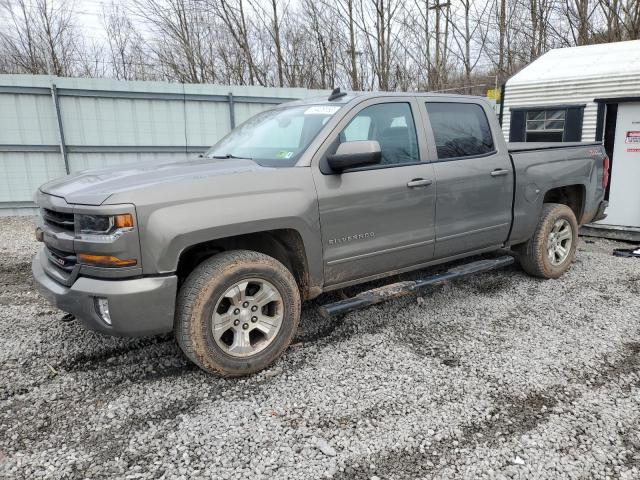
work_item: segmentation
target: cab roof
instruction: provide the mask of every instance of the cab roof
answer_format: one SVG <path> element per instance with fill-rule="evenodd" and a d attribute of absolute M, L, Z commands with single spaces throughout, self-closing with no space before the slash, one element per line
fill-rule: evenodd
<path fill-rule="evenodd" d="M 375 91 L 371 92 L 353 91 L 344 91 L 342 96 L 331 100 L 329 95 L 321 96 L 315 96 L 289 102 L 286 103 L 291 106 L 300 105 L 344 105 L 349 103 L 363 101 L 369 98 L 400 97 L 404 97 L 408 96 L 430 98 L 450 99 L 454 100 L 459 99 L 474 99 L 485 100 L 483 97 L 466 95 L 448 94 L 429 92 L 385 92 Z"/>

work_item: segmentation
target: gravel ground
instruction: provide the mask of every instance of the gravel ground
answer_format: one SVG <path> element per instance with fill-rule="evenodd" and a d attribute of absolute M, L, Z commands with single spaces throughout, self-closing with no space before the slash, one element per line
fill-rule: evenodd
<path fill-rule="evenodd" d="M 640 260 L 612 257 L 611 250 L 620 244 L 602 240 L 581 242 L 575 265 L 563 279 L 544 281 L 530 278 L 514 267 L 441 286 L 419 298 L 409 297 L 328 321 L 319 317 L 313 304 L 306 306 L 296 342 L 273 368 L 249 378 L 227 380 L 208 375 L 188 364 L 170 336 L 135 339 L 111 338 L 84 330 L 75 322 L 61 322 L 63 314 L 49 306 L 34 290 L 29 263 L 36 249 L 30 219 L 0 219 L 0 478 L 333 478 L 337 479 L 498 478 L 537 479 L 640 478 Z"/>

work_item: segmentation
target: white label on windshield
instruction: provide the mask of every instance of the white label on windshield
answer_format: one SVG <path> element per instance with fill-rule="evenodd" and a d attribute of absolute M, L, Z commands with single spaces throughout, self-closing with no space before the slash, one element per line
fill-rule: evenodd
<path fill-rule="evenodd" d="M 316 114 L 325 115 L 332 115 L 338 111 L 340 107 L 339 106 L 323 105 L 319 105 L 313 106 L 305 110 L 304 115 L 312 115 Z"/>

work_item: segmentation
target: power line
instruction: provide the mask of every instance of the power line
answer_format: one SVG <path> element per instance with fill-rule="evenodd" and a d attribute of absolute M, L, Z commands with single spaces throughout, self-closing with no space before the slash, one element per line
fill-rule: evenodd
<path fill-rule="evenodd" d="M 115 62 L 111 60 L 101 60 L 93 58 L 91 59 L 84 59 L 72 57 L 63 57 L 62 61 L 66 62 L 79 63 L 84 65 L 98 63 L 103 64 L 118 65 L 122 65 L 118 62 Z M 160 63 L 148 63 L 131 61 L 127 61 L 126 64 L 129 65 L 142 66 L 156 68 L 163 65 Z M 16 66 L 20 66 L 19 63 L 11 59 L 4 60 L 10 65 Z"/>

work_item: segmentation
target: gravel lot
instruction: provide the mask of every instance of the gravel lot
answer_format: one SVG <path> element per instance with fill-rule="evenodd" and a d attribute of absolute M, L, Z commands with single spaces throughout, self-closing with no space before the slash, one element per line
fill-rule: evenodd
<path fill-rule="evenodd" d="M 75 322 L 61 322 L 63 314 L 49 306 L 35 291 L 30 275 L 30 259 L 36 250 L 30 218 L 0 218 L 0 478 L 333 478 L 337 479 L 464 478 L 609 478 L 640 479 L 640 260 L 612 257 L 612 249 L 623 244 L 607 241 L 581 241 L 576 264 L 563 279 L 544 281 L 529 278 L 515 267 L 438 287 L 420 298 L 408 297 L 329 321 L 319 318 L 312 303 L 306 307 L 296 343 L 272 369 L 246 379 L 225 380 L 203 373 L 187 363 L 170 336 L 135 339 L 111 338 L 84 330 Z"/>

